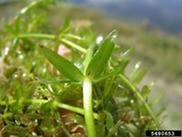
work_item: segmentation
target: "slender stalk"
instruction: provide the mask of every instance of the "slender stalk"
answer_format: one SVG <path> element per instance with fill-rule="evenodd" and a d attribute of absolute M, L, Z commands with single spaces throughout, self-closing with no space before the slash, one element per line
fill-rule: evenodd
<path fill-rule="evenodd" d="M 24 14 L 32 8 L 37 5 L 38 5 L 39 1 L 33 1 L 32 3 L 21 10 L 19 16 Z"/>
<path fill-rule="evenodd" d="M 19 35 L 16 37 L 20 38 L 28 38 L 32 37 L 39 38 L 54 39 L 57 37 L 54 35 L 48 34 L 34 33 L 23 33 L 21 34 L 17 34 Z"/>
<path fill-rule="evenodd" d="M 128 78 L 121 74 L 119 76 L 123 82 L 125 82 L 132 91 L 136 94 L 137 98 L 141 101 L 148 112 L 151 116 L 155 122 L 157 127 L 160 129 L 161 129 L 161 127 L 155 115 L 148 104 L 147 104 L 140 93 L 135 86 L 131 85 L 133 84 L 128 80 Z"/>
<path fill-rule="evenodd" d="M 61 103 L 55 103 L 58 105 L 55 105 L 61 108 L 75 112 L 80 114 L 84 115 L 84 110 L 81 108 L 80 108 L 73 106 Z M 94 119 L 100 120 L 100 118 L 98 114 L 94 113 L 93 114 Z"/>
<path fill-rule="evenodd" d="M 84 53 L 88 52 L 87 51 L 87 50 L 76 44 L 64 38 L 61 38 L 61 41 L 65 44 L 70 46 Z"/>
<path fill-rule="evenodd" d="M 66 34 L 65 36 L 78 40 L 81 40 L 82 38 L 78 36 L 71 34 Z"/>
<path fill-rule="evenodd" d="M 85 120 L 86 124 L 88 137 L 96 137 L 96 133 L 94 121 L 93 109 L 92 104 L 92 84 L 91 80 L 87 77 L 86 77 L 83 82 L 83 96 L 84 112 Z"/>
<path fill-rule="evenodd" d="M 52 40 L 56 39 L 56 36 L 54 35 L 48 34 L 34 33 L 21 33 L 23 34 L 18 34 L 17 37 L 20 38 L 31 38 L 29 37 L 41 38 L 52 39 Z M 84 53 L 88 52 L 87 51 L 87 50 L 76 44 L 64 38 L 59 39 L 62 40 L 60 41 L 67 45 L 76 49 Z"/>
<path fill-rule="evenodd" d="M 81 108 L 80 108 L 66 104 L 55 101 L 54 102 L 52 107 L 56 107 L 55 108 L 57 107 L 72 111 L 73 112 L 83 115 L 84 115 L 84 110 Z M 37 99 L 23 99 L 25 100 L 21 100 L 20 103 L 21 104 L 27 104 L 40 105 L 48 102 L 51 100 Z M 6 101 L 0 101 L 0 106 L 4 106 L 7 105 L 7 103 Z M 98 114 L 94 113 L 93 116 L 95 119 L 100 120 L 100 118 Z M 15 100 L 10 100 L 12 101 L 8 102 L 8 104 L 11 104 L 15 103 L 17 101 Z"/>

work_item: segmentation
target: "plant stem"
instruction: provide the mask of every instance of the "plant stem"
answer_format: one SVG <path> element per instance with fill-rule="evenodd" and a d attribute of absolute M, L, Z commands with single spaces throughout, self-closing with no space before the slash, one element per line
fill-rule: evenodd
<path fill-rule="evenodd" d="M 48 34 L 34 33 L 21 33 L 23 34 L 18 34 L 17 37 L 20 38 L 27 38 L 31 37 L 40 38 L 52 39 L 52 40 L 56 39 L 56 36 L 54 35 Z M 61 42 L 62 42 L 67 45 L 76 49 L 84 53 L 88 52 L 87 51 L 87 50 L 76 44 L 64 38 L 60 38 Z M 71 36 L 73 37 L 72 34 Z"/>
<path fill-rule="evenodd" d="M 88 52 L 87 51 L 87 50 L 76 44 L 64 38 L 61 38 L 61 42 L 63 42 L 63 43 L 72 47 L 84 53 Z"/>
<path fill-rule="evenodd" d="M 61 108 L 75 112 L 80 114 L 84 115 L 84 110 L 81 108 L 80 108 L 73 106 L 61 103 L 57 103 L 56 107 L 57 106 Z M 98 114 L 94 113 L 93 112 L 93 117 L 98 120 L 100 120 L 100 118 Z"/>
<path fill-rule="evenodd" d="M 65 36 L 78 40 L 81 40 L 82 38 L 78 36 L 71 34 L 66 34 Z"/>
<path fill-rule="evenodd" d="M 24 14 L 32 8 L 37 5 L 38 5 L 39 1 L 33 1 L 31 4 L 22 9 L 21 10 L 19 16 Z"/>
<path fill-rule="evenodd" d="M 51 107 L 57 107 L 72 111 L 73 112 L 83 115 L 84 115 L 84 110 L 81 108 L 80 108 L 66 104 L 55 101 L 54 100 L 54 105 Z M 39 105 L 44 104 L 50 101 L 51 100 L 37 99 L 25 99 L 20 102 L 22 104 L 26 104 Z M 0 106 L 4 106 L 8 104 L 7 103 L 6 101 L 0 101 Z M 100 118 L 98 114 L 94 113 L 93 115 L 95 119 L 100 120 Z M 9 105 L 14 103 L 17 101 L 15 100 L 10 100 L 12 101 L 8 102 Z"/>
<path fill-rule="evenodd" d="M 157 127 L 159 128 L 157 129 L 161 129 L 161 127 L 155 115 L 148 104 L 147 104 L 140 93 L 135 86 L 132 85 L 132 84 L 127 77 L 121 74 L 119 76 L 123 82 L 125 82 L 132 91 L 136 94 L 137 98 L 141 101 L 148 112 L 151 116 L 155 122 Z"/>
<path fill-rule="evenodd" d="M 83 96 L 84 112 L 85 120 L 86 124 L 88 137 L 96 137 L 96 134 L 94 120 L 93 112 L 92 103 L 92 84 L 91 80 L 87 77 L 86 77 L 83 82 Z"/>
<path fill-rule="evenodd" d="M 34 33 L 21 33 L 23 34 L 18 34 L 17 37 L 20 38 L 28 38 L 32 37 L 39 38 L 54 39 L 57 37 L 54 35 L 48 34 Z"/>

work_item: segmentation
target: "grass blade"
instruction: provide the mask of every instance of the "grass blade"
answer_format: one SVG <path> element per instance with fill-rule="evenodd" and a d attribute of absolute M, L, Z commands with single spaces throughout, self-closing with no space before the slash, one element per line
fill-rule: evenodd
<path fill-rule="evenodd" d="M 147 70 L 145 67 L 144 69 L 138 70 L 138 71 L 135 76 L 134 75 L 132 82 L 134 82 L 132 83 L 136 85 L 141 82 L 141 81 L 147 72 Z"/>
<path fill-rule="evenodd" d="M 121 60 L 125 58 L 127 56 L 134 51 L 134 47 L 133 47 L 129 49 L 122 54 L 121 53 L 120 60 Z"/>
<path fill-rule="evenodd" d="M 58 71 L 62 73 L 62 74 L 68 78 L 73 81 L 81 81 L 83 79 L 83 75 L 81 71 L 69 61 L 64 58 L 51 50 L 45 47 L 41 46 L 40 46 L 42 51 L 44 55 L 50 62 L 54 67 L 58 69 Z"/>
<path fill-rule="evenodd" d="M 65 83 L 71 83 L 73 81 L 67 80 L 54 80 L 56 79 L 52 80 L 48 80 L 40 78 L 37 78 L 37 79 L 40 83 L 47 84 L 52 84 Z"/>
<path fill-rule="evenodd" d="M 94 80 L 95 79 L 99 78 L 105 67 L 111 55 L 115 45 L 114 41 L 113 36 L 115 33 L 111 33 L 102 43 L 100 47 L 90 62 L 87 68 L 86 74 L 91 76 Z"/>

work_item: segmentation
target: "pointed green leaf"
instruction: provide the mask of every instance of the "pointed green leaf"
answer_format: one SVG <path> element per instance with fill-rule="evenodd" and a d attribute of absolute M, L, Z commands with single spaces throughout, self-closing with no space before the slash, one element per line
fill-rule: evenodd
<path fill-rule="evenodd" d="M 141 65 L 141 62 L 139 62 L 135 64 L 135 67 L 130 75 L 130 77 L 132 80 L 137 73 L 138 72 Z"/>
<path fill-rule="evenodd" d="M 41 112 L 46 113 L 47 112 L 51 112 L 51 110 L 55 109 L 56 106 L 54 104 L 54 100 L 51 100 L 47 102 L 42 104 L 41 107 Z"/>
<path fill-rule="evenodd" d="M 69 29 L 70 23 L 70 19 L 67 17 L 64 22 L 64 24 L 60 31 L 60 35 L 68 32 L 70 28 Z"/>
<path fill-rule="evenodd" d="M 112 115 L 111 114 L 111 113 L 105 111 L 106 119 L 106 126 L 107 130 L 109 130 L 114 127 L 115 123 L 114 125 L 114 119 Z"/>
<path fill-rule="evenodd" d="M 87 50 L 86 57 L 85 55 L 84 68 L 84 75 L 86 73 L 87 69 L 88 66 L 93 56 L 94 51 L 96 47 L 97 46 L 98 46 L 96 43 L 92 43 Z"/>
<path fill-rule="evenodd" d="M 11 33 L 13 34 L 14 30 L 13 31 L 13 27 L 11 27 L 4 19 L 3 21 L 3 26 L 6 32 Z"/>
<path fill-rule="evenodd" d="M 41 78 L 37 78 L 38 81 L 44 84 L 52 84 L 65 83 L 71 83 L 73 81 L 67 80 L 54 80 L 56 79 L 52 80 L 46 80 Z"/>
<path fill-rule="evenodd" d="M 133 47 L 129 49 L 123 53 L 120 57 L 121 60 L 125 58 L 127 56 L 134 51 L 134 47 Z"/>
<path fill-rule="evenodd" d="M 145 75 L 147 71 L 147 69 L 145 68 L 140 70 L 136 73 L 136 74 L 133 79 L 133 82 L 136 86 L 139 82 L 140 84 L 140 82 L 143 78 Z"/>
<path fill-rule="evenodd" d="M 152 106 L 158 103 L 164 95 L 163 91 L 160 95 L 151 102 L 150 106 Z"/>
<path fill-rule="evenodd" d="M 146 85 L 142 88 L 141 94 L 144 99 L 148 97 L 148 96 L 151 91 L 151 90 L 150 86 Z"/>
<path fill-rule="evenodd" d="M 167 109 L 166 108 L 162 108 L 156 115 L 158 117 L 163 116 L 161 115 L 165 116 L 167 111 Z"/>
<path fill-rule="evenodd" d="M 123 61 L 118 64 L 118 65 L 114 67 L 116 69 L 114 70 L 110 73 L 100 77 L 96 80 L 94 81 L 97 82 L 98 82 L 108 78 L 112 76 L 117 75 L 124 72 L 125 67 L 126 67 L 129 62 L 130 61 L 123 60 Z"/>
<path fill-rule="evenodd" d="M 140 83 L 140 82 L 143 78 L 145 75 L 147 71 L 147 70 L 145 67 L 144 69 L 140 69 L 141 63 L 142 62 L 138 62 L 135 66 L 135 67 L 130 76 L 131 80 L 132 78 L 132 82 L 135 86 L 136 85 L 139 83 Z"/>
<path fill-rule="evenodd" d="M 99 78 L 105 67 L 108 61 L 109 60 L 112 53 L 115 45 L 114 40 L 113 38 L 115 33 L 111 33 L 107 38 L 106 36 L 106 39 L 102 42 L 100 47 L 90 62 L 87 68 L 86 74 L 91 76 L 91 77 L 95 79 Z"/>
<path fill-rule="evenodd" d="M 45 56 L 55 68 L 57 68 L 59 71 L 60 72 L 65 76 L 71 80 L 74 81 L 81 81 L 83 77 L 83 75 L 81 71 L 69 61 L 65 59 L 65 58 L 61 56 L 49 49 L 45 47 L 41 46 L 40 46 L 42 51 Z"/>
<path fill-rule="evenodd" d="M 74 85 L 71 85 L 66 88 L 60 92 L 57 96 L 58 99 L 62 101 L 60 102 L 65 102 L 63 103 L 78 101 L 76 100 L 82 99 L 82 93 L 80 87 L 78 85 L 72 84 Z"/>

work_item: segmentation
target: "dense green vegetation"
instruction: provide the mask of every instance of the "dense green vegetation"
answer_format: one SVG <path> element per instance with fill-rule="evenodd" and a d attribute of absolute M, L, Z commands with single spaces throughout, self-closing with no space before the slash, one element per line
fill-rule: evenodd
<path fill-rule="evenodd" d="M 155 82 L 154 91 L 152 95 L 151 93 L 151 98 L 155 98 L 155 94 L 164 94 L 162 101 L 161 106 L 167 106 L 167 111 L 168 117 L 165 121 L 166 127 L 168 129 L 181 129 L 181 120 L 179 117 L 182 113 L 180 106 L 182 105 L 181 99 L 181 83 L 182 79 L 181 75 L 182 65 L 181 61 L 182 55 L 182 46 L 181 35 L 175 35 L 168 33 L 166 33 L 158 28 L 150 28 L 142 24 L 137 24 L 137 22 L 125 22 L 122 20 L 105 17 L 98 11 L 89 10 L 89 8 L 71 6 L 67 5 L 59 8 L 66 12 L 64 12 L 65 16 L 71 16 L 74 26 L 79 23 L 87 26 L 91 26 L 96 32 L 97 35 L 101 35 L 106 36 L 108 32 L 109 32 L 116 28 L 119 35 L 117 41 L 123 50 L 122 52 L 134 46 L 135 50 L 129 57 L 130 59 L 130 63 L 126 69 L 128 73 L 131 73 L 132 69 L 138 61 L 142 61 L 142 67 L 146 67 L 148 71 L 147 76 L 143 80 L 141 85 L 153 81 Z M 53 23 L 59 24 L 61 20 L 53 16 Z M 57 15 L 55 13 L 59 11 L 60 10 L 56 9 L 53 15 Z M 71 13 L 74 11 L 74 14 Z"/>
<path fill-rule="evenodd" d="M 54 9 L 50 14 L 56 16 L 51 16 L 53 24 L 56 26 L 62 22 L 61 17 L 69 16 L 72 19 L 74 28 L 82 25 L 86 27 L 91 27 L 95 30 L 98 35 L 102 35 L 106 36 L 108 32 L 112 31 L 116 27 L 119 35 L 117 40 L 122 46 L 122 48 L 127 49 L 131 47 L 135 47 L 135 52 L 131 56 L 137 58 L 142 61 L 146 63 L 147 67 L 152 68 L 151 70 L 158 75 L 165 76 L 167 80 L 174 81 L 181 81 L 181 77 L 178 76 L 182 74 L 181 73 L 182 64 L 180 62 L 182 55 L 180 54 L 182 50 L 181 39 L 180 35 L 176 36 L 165 33 L 157 28 L 150 32 L 148 26 L 129 23 L 126 24 L 125 22 L 107 17 L 103 18 L 102 14 L 99 14 L 99 12 L 94 12 L 90 9 L 82 7 L 75 7 L 68 5 L 63 5 L 65 6 L 60 5 L 58 9 Z M 58 16 L 61 18 L 57 18 L 57 13 L 60 12 L 59 9 L 63 9 L 64 12 Z"/>
<path fill-rule="evenodd" d="M 170 79 L 176 79 L 175 75 L 181 74 L 180 65 L 176 68 L 169 63 L 171 58 L 173 64 L 173 54 L 178 62 L 181 48 L 178 42 L 146 32 L 144 28 L 140 27 L 141 31 L 137 29 L 131 29 L 128 25 L 112 21 L 104 23 L 106 27 L 102 26 L 104 21 L 96 13 L 88 11 L 83 14 L 82 9 L 63 4 L 59 5 L 52 5 L 52 1 L 47 0 L 43 1 L 38 1 L 16 13 L 14 17 L 3 21 L 0 37 L 1 62 L 0 71 L 1 82 L 0 89 L 0 129 L 1 136 L 8 136 L 13 135 L 18 136 L 43 136 L 47 137 L 51 136 L 80 136 L 84 134 L 91 136 L 118 136 L 144 136 L 146 129 L 161 129 L 162 110 L 157 111 L 155 115 L 151 108 L 159 101 L 159 97 L 154 100 L 150 99 L 149 94 L 151 91 L 151 84 L 143 85 L 141 89 L 138 86 L 147 70 L 136 66 L 127 76 L 127 68 L 129 61 L 128 54 L 134 50 L 130 47 L 135 47 L 135 51 L 130 56 L 138 57 L 136 60 L 140 59 L 148 62 L 147 66 L 161 66 L 161 73 L 154 69 L 155 74 L 165 75 L 175 73 Z M 113 29 L 117 29 L 119 35 L 116 40 L 117 33 L 114 31 L 110 33 Z M 100 38 L 104 38 L 102 42 L 96 41 Z M 65 53 L 59 53 L 60 47 Z M 164 62 L 163 58 L 168 60 Z M 84 94 L 86 92 L 91 94 Z"/>

